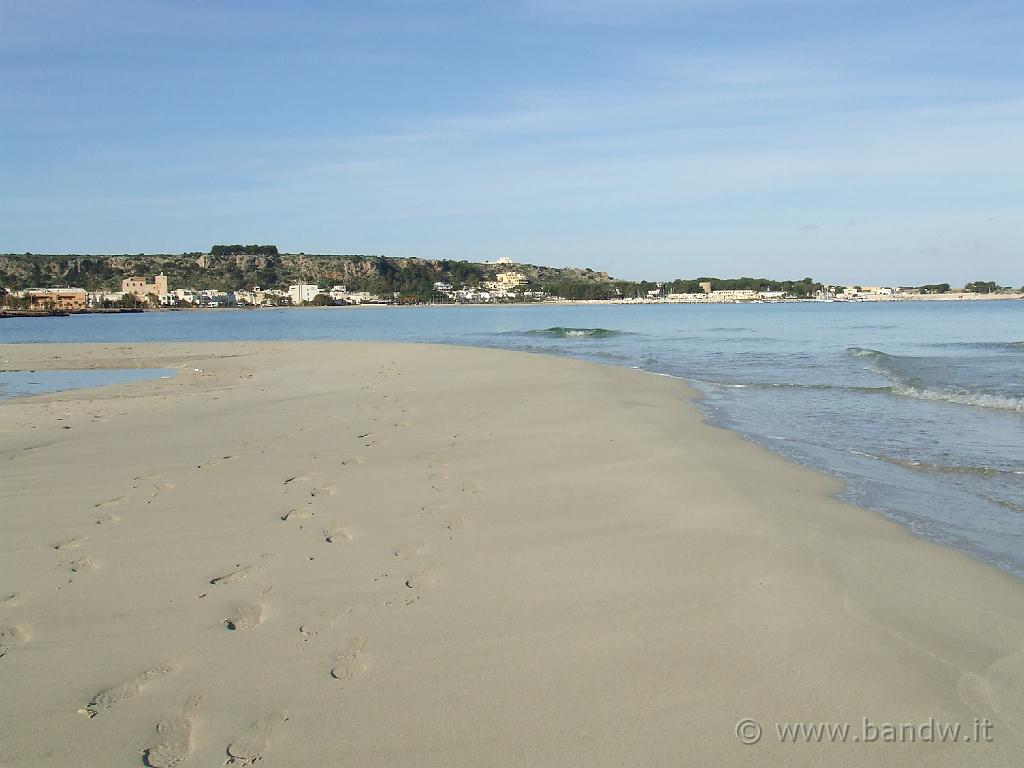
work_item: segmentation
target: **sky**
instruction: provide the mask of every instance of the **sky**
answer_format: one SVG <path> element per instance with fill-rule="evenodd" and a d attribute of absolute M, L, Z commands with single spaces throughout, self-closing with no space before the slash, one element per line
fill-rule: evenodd
<path fill-rule="evenodd" d="M 283 251 L 477 260 L 510 259 L 554 266 L 588 266 L 622 278 L 663 280 L 701 275 L 820 279 L 843 284 L 912 284 L 987 280 L 1024 285 L 1024 7 L 1022 0 L 505 0 L 497 2 L 450 0 L 0 0 L 0 252 L 118 253 L 206 251 L 214 243 L 274 243 Z"/>

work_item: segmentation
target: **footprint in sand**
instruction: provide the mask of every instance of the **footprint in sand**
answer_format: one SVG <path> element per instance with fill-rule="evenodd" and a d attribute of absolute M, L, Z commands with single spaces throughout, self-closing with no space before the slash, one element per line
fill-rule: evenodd
<path fill-rule="evenodd" d="M 291 717 L 287 711 L 276 711 L 263 716 L 253 724 L 249 731 L 230 743 L 226 750 L 228 757 L 224 764 L 247 766 L 262 760 L 270 745 L 270 736 Z"/>
<path fill-rule="evenodd" d="M 197 469 L 203 469 L 214 468 L 218 466 L 225 461 L 229 461 L 237 457 L 234 455 L 225 455 L 220 458 L 213 460 L 203 465 L 197 466 Z"/>
<path fill-rule="evenodd" d="M 350 639 L 347 649 L 335 655 L 334 659 L 337 663 L 333 666 L 330 673 L 333 678 L 339 680 L 345 680 L 353 678 L 366 671 L 366 666 L 360 660 L 364 653 L 367 640 L 364 636 Z"/>
<path fill-rule="evenodd" d="M 330 629 L 340 616 L 338 612 L 331 611 L 323 613 L 313 619 L 302 624 L 299 629 L 300 634 L 303 642 L 307 642 L 314 637 Z"/>
<path fill-rule="evenodd" d="M 454 534 L 465 527 L 466 523 L 466 517 L 463 515 L 459 515 L 453 518 L 452 518 L 445 524 L 445 528 L 448 533 L 449 540 L 454 540 Z"/>
<path fill-rule="evenodd" d="M 248 605 L 238 607 L 234 609 L 232 616 L 224 619 L 223 622 L 228 630 L 245 630 L 253 628 L 261 624 L 263 620 L 263 607 L 259 605 Z"/>
<path fill-rule="evenodd" d="M 433 572 L 429 570 L 422 570 L 413 573 L 407 576 L 402 583 L 405 590 L 413 595 L 403 603 L 408 606 L 419 600 L 423 592 L 436 584 L 436 578 Z"/>
<path fill-rule="evenodd" d="M 110 499 L 99 502 L 94 505 L 95 508 L 102 508 L 108 506 L 114 505 L 122 501 L 126 497 L 122 496 L 118 496 Z"/>
<path fill-rule="evenodd" d="M 73 549 L 82 546 L 88 540 L 88 536 L 77 536 L 57 544 L 52 547 L 56 550 L 62 550 Z"/>
<path fill-rule="evenodd" d="M 177 486 L 171 483 L 161 482 L 163 483 L 157 483 L 153 485 L 153 489 L 149 500 L 145 503 L 150 504 L 160 495 L 165 492 L 170 491 L 175 489 Z"/>
<path fill-rule="evenodd" d="M 208 582 L 212 585 L 223 585 L 233 583 L 244 579 L 251 575 L 258 570 L 258 565 L 254 564 L 245 565 L 237 564 L 235 569 L 212 579 Z"/>
<path fill-rule="evenodd" d="M 91 718 L 96 716 L 102 711 L 127 700 L 138 694 L 147 683 L 165 676 L 173 672 L 173 668 L 168 666 L 159 666 L 147 670 L 138 676 L 120 684 L 98 692 L 87 705 L 79 710 L 79 714 L 84 714 Z"/>
<path fill-rule="evenodd" d="M 145 764 L 154 768 L 173 768 L 186 760 L 191 754 L 194 748 L 192 736 L 194 725 L 194 717 L 202 706 L 204 699 L 203 694 L 197 694 L 187 699 L 180 715 L 160 722 L 156 730 L 163 740 L 160 744 L 146 749 L 143 753 Z"/>
<path fill-rule="evenodd" d="M 314 516 L 314 512 L 308 509 L 294 509 L 283 515 L 282 515 L 280 519 L 287 522 L 307 519 Z"/>
<path fill-rule="evenodd" d="M 101 525 L 114 524 L 120 521 L 121 518 L 117 515 L 113 513 L 109 513 L 101 517 L 96 520 L 96 524 Z"/>
<path fill-rule="evenodd" d="M 352 534 L 339 524 L 335 524 L 330 528 L 323 531 L 326 543 L 344 543 L 352 540 Z"/>
<path fill-rule="evenodd" d="M 73 561 L 70 565 L 70 571 L 77 573 L 82 573 L 94 571 L 99 567 L 97 562 L 89 557 L 83 557 Z"/>
<path fill-rule="evenodd" d="M 420 517 L 424 518 L 447 510 L 449 505 L 441 500 L 434 500 L 420 506 Z"/>
<path fill-rule="evenodd" d="M 24 594 L 15 592 L 8 595 L 2 599 L 0 599 L 0 607 L 9 608 L 17 607 L 23 603 L 26 597 Z"/>
<path fill-rule="evenodd" d="M 28 638 L 27 634 L 19 627 L 12 625 L 0 626 L 0 658 L 6 656 L 13 648 L 26 642 Z"/>
<path fill-rule="evenodd" d="M 395 548 L 392 552 L 393 556 L 402 560 L 407 560 L 422 554 L 425 545 L 421 543 L 407 543 Z"/>

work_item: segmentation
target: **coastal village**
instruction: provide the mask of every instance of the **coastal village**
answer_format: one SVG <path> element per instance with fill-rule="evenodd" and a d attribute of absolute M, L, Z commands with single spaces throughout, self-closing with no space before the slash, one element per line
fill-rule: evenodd
<path fill-rule="evenodd" d="M 327 287 L 304 283 L 293 284 L 284 289 L 254 287 L 230 292 L 195 288 L 171 288 L 165 275 L 127 277 L 122 281 L 122 290 L 89 292 L 79 287 L 28 288 L 14 291 L 0 290 L 0 307 L 8 310 L 81 312 L 93 310 L 132 309 L 231 308 L 385 305 L 403 304 L 401 295 L 384 297 L 364 291 L 349 291 L 343 284 Z M 966 291 L 923 293 L 919 289 L 883 286 L 825 287 L 810 298 L 792 296 L 781 291 L 712 290 L 710 282 L 704 282 L 701 293 L 663 293 L 660 286 L 650 291 L 646 297 L 591 300 L 585 303 L 658 304 L 707 304 L 811 302 L 880 302 L 934 300 L 1022 299 L 1022 292 L 980 293 Z M 581 303 L 538 291 L 523 290 L 525 276 L 516 272 L 499 272 L 495 281 L 489 281 L 478 288 L 454 288 L 449 282 L 434 283 L 438 301 L 414 303 L 452 304 L 533 303 Z"/>
<path fill-rule="evenodd" d="M 350 275 L 360 287 L 341 284 L 321 285 L 291 273 L 300 280 L 284 285 L 249 285 L 231 290 L 222 280 L 218 288 L 198 286 L 211 283 L 202 274 L 176 273 L 180 279 L 196 282 L 187 286 L 173 285 L 169 274 L 121 274 L 119 290 L 113 289 L 109 279 L 91 289 L 71 284 L 23 287 L 0 280 L 0 313 L 6 316 L 21 314 L 236 308 L 349 306 L 548 303 L 703 304 L 811 302 L 879 302 L 937 300 L 1020 299 L 1024 292 L 979 281 L 954 290 L 947 283 L 924 286 L 840 286 L 812 282 L 810 277 L 796 283 L 742 278 L 722 281 L 713 278 L 668 282 L 615 281 L 605 273 L 571 268 L 559 269 L 516 264 L 505 258 L 491 262 L 435 262 L 430 265 L 443 280 L 425 276 L 422 265 L 378 259 L 371 265 L 375 271 L 390 270 L 392 278 L 403 269 L 416 270 L 415 283 L 393 279 L 384 291 L 380 283 L 368 284 L 364 274 Z M 216 256 L 200 256 L 197 267 L 207 268 Z M 236 261 L 261 257 L 233 255 Z M 543 273 L 559 273 L 555 279 L 544 279 Z M 271 281 L 281 276 L 273 272 L 264 275 Z M 355 263 L 340 256 L 336 263 Z M 169 272 L 180 264 L 165 264 Z M 563 276 L 572 269 L 572 279 Z"/>

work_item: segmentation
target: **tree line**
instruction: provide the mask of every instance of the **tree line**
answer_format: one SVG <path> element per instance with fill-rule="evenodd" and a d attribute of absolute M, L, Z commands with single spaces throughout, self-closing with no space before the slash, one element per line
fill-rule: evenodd
<path fill-rule="evenodd" d="M 210 250 L 210 255 L 217 256 L 249 255 L 258 256 L 271 256 L 278 255 L 278 249 L 276 245 L 245 245 L 236 244 L 232 245 L 213 245 Z"/>

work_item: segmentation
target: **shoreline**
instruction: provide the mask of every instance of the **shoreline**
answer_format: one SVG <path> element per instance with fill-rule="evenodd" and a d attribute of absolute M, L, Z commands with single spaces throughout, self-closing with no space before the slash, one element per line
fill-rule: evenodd
<path fill-rule="evenodd" d="M 69 317 L 73 315 L 104 314 L 141 314 L 144 310 L 140 308 L 129 309 L 125 308 L 100 308 L 66 309 L 15 310 L 0 308 L 0 319 L 54 317 Z"/>
<path fill-rule="evenodd" d="M 267 341 L 245 342 L 260 344 L 411 344 L 430 347 L 434 346 L 468 350 L 510 351 L 514 354 L 538 355 L 555 359 L 574 359 L 591 365 L 629 371 L 674 380 L 688 388 L 691 394 L 687 401 L 701 414 L 704 424 L 711 428 L 735 435 L 744 441 L 785 461 L 835 481 L 840 486 L 829 496 L 836 501 L 856 507 L 896 525 L 921 541 L 960 553 L 983 565 L 1024 584 L 1024 577 L 1013 564 L 997 560 L 982 552 L 918 533 L 893 510 L 863 502 L 849 496 L 851 480 L 836 472 L 789 455 L 771 442 L 722 421 L 699 403 L 707 397 L 698 380 L 638 366 L 630 366 L 580 357 L 556 355 L 546 351 L 518 351 L 495 347 L 456 344 L 452 343 L 324 340 L 283 340 L 279 342 Z M 30 360 L 37 370 L 130 370 L 150 367 L 143 363 L 136 362 L 129 366 L 111 365 L 111 359 L 104 364 L 92 364 L 83 368 L 66 368 L 62 365 L 52 365 L 53 361 L 62 358 L 54 355 L 46 359 L 38 358 Z M 95 342 L 19 342 L 7 346 L 55 346 L 59 348 L 65 344 L 95 348 L 109 349 L 112 344 Z M 184 345 L 192 342 L 169 341 L 165 342 L 132 342 L 115 345 L 119 347 Z M 0 404 L 6 400 L 90 389 L 93 387 L 74 386 L 65 389 L 0 399 Z M 26 371 L 26 367 L 8 368 L 8 359 L 3 359 L 0 371 Z M 213 341 L 195 342 L 201 346 L 222 343 Z M 219 311 L 214 309 L 197 308 L 193 311 Z M 101 387 L 118 386 L 115 382 Z M 292 309 L 308 309 L 313 307 L 301 307 Z M 0 343 L 0 351 L 6 346 Z"/>
<path fill-rule="evenodd" d="M 3 584 L 29 597 L 20 605 L 0 607 L 0 624 L 21 626 L 24 639 L 1 660 L 15 691 L 38 687 L 38 700 L 14 712 L 15 696 L 3 697 L 4 722 L 29 724 L 21 733 L 2 728 L 21 765 L 56 765 L 74 754 L 107 765 L 135 764 L 155 727 L 198 685 L 208 694 L 194 763 L 220 760 L 231 737 L 269 709 L 290 709 L 267 764 L 358 759 L 367 764 L 479 765 L 500 752 L 508 764 L 712 764 L 955 765 L 1016 755 L 1024 742 L 1016 724 L 1024 707 L 1024 613 L 1020 581 L 959 551 L 922 540 L 876 512 L 830 498 L 842 484 L 703 418 L 691 386 L 677 377 L 544 355 L 455 346 L 344 342 L 4 344 L 5 365 L 178 368 L 173 379 L 1 401 L 5 494 Z M 745 716 L 773 720 L 994 720 L 995 741 L 976 745 L 739 745 L 732 728 Z M 74 714 L 96 692 L 157 664 L 175 672 L 94 721 Z M 247 605 L 261 615 L 245 633 L 223 629 L 222 618 Z M 245 578 L 210 586 L 222 569 L 252 567 Z M 88 543 L 54 550 L 87 533 Z M 316 513 L 282 521 L 296 509 Z"/>
<path fill-rule="evenodd" d="M 1006 560 L 1000 560 L 989 554 L 964 546 L 957 546 L 947 541 L 915 531 L 909 521 L 901 519 L 899 510 L 865 502 L 852 496 L 852 480 L 839 472 L 795 457 L 782 450 L 778 439 L 762 438 L 735 425 L 729 425 L 726 420 L 704 409 L 699 402 L 707 397 L 695 380 L 640 368 L 634 370 L 658 376 L 665 376 L 684 382 L 697 392 L 691 401 L 702 413 L 708 426 L 736 435 L 745 441 L 788 462 L 837 481 L 842 486 L 830 497 L 837 501 L 879 516 L 887 521 L 895 524 L 921 541 L 962 554 L 983 565 L 1024 584 L 1024 573 L 1017 564 Z"/>
<path fill-rule="evenodd" d="M 569 300 L 470 302 L 428 302 L 404 304 L 370 302 L 346 305 L 260 306 L 198 307 L 162 307 L 122 309 L 91 308 L 66 310 L 0 310 L 0 319 L 56 317 L 96 314 L 129 314 L 187 312 L 206 312 L 309 309 L 318 310 L 355 309 L 397 309 L 455 307 L 533 307 L 635 305 L 653 306 L 760 305 L 824 304 L 887 304 L 933 302 L 1024 301 L 1024 293 L 1004 294 L 981 294 L 953 292 L 948 294 L 918 294 L 898 297 L 878 296 L 855 299 L 838 299 L 823 301 L 812 299 L 749 300 L 669 300 L 645 299 Z"/>
<path fill-rule="evenodd" d="M 516 354 L 538 355 L 555 359 L 572 359 L 591 365 L 629 371 L 673 380 L 686 387 L 690 393 L 687 402 L 696 409 L 707 427 L 737 436 L 745 442 L 769 453 L 788 463 L 795 465 L 838 483 L 838 487 L 829 497 L 838 502 L 856 507 L 896 525 L 915 538 L 932 545 L 966 555 L 972 560 L 1024 584 L 1024 576 L 1014 570 L 1010 564 L 1004 565 L 966 547 L 958 547 L 946 541 L 921 535 L 887 509 L 860 502 L 848 496 L 851 480 L 826 468 L 802 461 L 776 449 L 771 442 L 761 440 L 755 435 L 720 421 L 699 403 L 707 397 L 698 382 L 682 376 L 645 368 L 570 356 L 568 358 L 543 351 L 521 351 L 492 347 L 455 344 L 451 343 L 317 340 L 301 341 L 286 340 L 281 342 L 259 341 L 246 343 L 267 344 L 412 344 L 416 346 L 441 347 L 469 350 L 507 351 Z M 135 362 L 129 366 L 109 364 L 115 360 L 109 360 L 104 364 L 73 368 L 52 364 L 61 357 L 52 354 L 48 359 L 35 358 L 26 363 L 41 371 L 54 370 L 133 370 L 151 367 L 142 362 Z M 119 382 L 95 387 L 75 386 L 54 391 L 0 398 L 0 404 L 9 400 L 115 387 Z M 23 342 L 17 346 L 60 346 L 64 344 L 109 349 L 111 345 L 103 343 L 61 342 Z M 189 342 L 141 342 L 115 345 L 119 347 L 183 345 Z M 29 371 L 26 367 L 8 368 L 8 359 L 3 359 L 0 371 Z M 216 345 L 222 342 L 202 341 L 198 345 Z M 6 346 L 0 343 L 0 351 Z"/>

